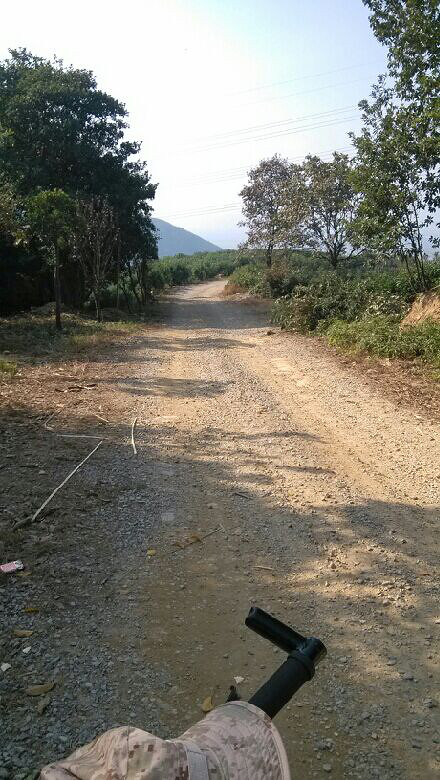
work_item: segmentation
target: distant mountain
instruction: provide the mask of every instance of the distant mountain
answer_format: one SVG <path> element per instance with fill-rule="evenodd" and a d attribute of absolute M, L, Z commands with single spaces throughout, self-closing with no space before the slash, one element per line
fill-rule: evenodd
<path fill-rule="evenodd" d="M 193 233 L 181 228 L 179 228 L 163 220 L 153 217 L 152 220 L 158 231 L 158 243 L 159 257 L 169 256 L 173 256 L 179 253 L 190 255 L 197 252 L 212 251 L 219 251 L 221 248 Z"/>

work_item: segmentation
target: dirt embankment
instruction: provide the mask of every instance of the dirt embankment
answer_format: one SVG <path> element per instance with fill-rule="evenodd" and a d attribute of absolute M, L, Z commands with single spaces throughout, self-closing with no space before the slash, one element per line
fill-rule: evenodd
<path fill-rule="evenodd" d="M 3 774 L 27 776 L 39 763 L 61 756 L 106 727 L 129 722 L 165 735 L 178 734 L 202 715 L 200 704 L 208 696 L 221 703 L 236 675 L 244 678 L 239 692 L 247 698 L 282 660 L 282 655 L 243 628 L 249 604 L 257 604 L 306 633 L 318 634 L 329 647 L 327 660 L 277 720 L 295 773 L 303 778 L 435 778 L 439 770 L 439 602 L 438 555 L 440 426 L 435 420 L 384 392 L 375 377 L 339 360 L 313 339 L 276 332 L 269 336 L 264 308 L 221 298 L 222 281 L 180 290 L 163 305 L 163 323 L 77 364 L 37 366 L 17 381 L 23 392 L 19 404 L 11 395 L 2 417 L 2 523 L 7 549 L 28 564 L 29 576 L 9 575 L 0 585 L 3 633 L 2 661 L 12 665 L 0 678 L 3 731 L 0 759 Z M 57 436 L 61 434 L 100 436 L 104 444 L 55 498 L 51 511 L 32 527 L 11 533 L 12 521 L 30 514 L 97 441 Z M 37 700 L 24 693 L 28 684 L 55 682 L 40 713 Z M 25 639 L 13 635 L 14 627 L 34 632 Z M 135 416 L 136 457 L 129 434 Z"/>
<path fill-rule="evenodd" d="M 402 327 L 418 324 L 427 320 L 431 320 L 435 322 L 440 322 L 440 295 L 437 291 L 432 291 L 419 295 L 406 316 L 402 322 Z"/>

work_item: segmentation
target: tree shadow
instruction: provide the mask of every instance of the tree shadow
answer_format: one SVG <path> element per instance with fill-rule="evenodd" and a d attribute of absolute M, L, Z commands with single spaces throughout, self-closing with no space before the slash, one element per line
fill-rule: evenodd
<path fill-rule="evenodd" d="M 223 443 L 255 442 L 271 457 L 268 440 L 281 441 L 293 436 L 312 441 L 316 438 L 302 431 L 244 432 L 212 427 L 196 432 L 170 424 L 136 426 L 137 457 L 133 454 L 128 425 L 105 425 L 84 420 L 88 435 L 108 437 L 96 454 L 60 492 L 33 526 L 15 531 L 6 529 L 2 539 L 7 557 L 23 558 L 33 573 L 28 581 L 11 575 L 4 583 L 1 607 L 6 630 L 2 656 L 14 659 L 12 674 L 0 680 L 2 716 L 7 730 L 33 714 L 32 703 L 22 698 L 23 680 L 28 672 L 19 642 L 8 629 L 24 624 L 35 631 L 41 653 L 34 656 L 32 673 L 45 680 L 57 657 L 69 653 L 69 638 L 76 637 L 74 670 L 65 669 L 67 683 L 55 688 L 51 701 L 58 709 L 37 721 L 31 733 L 22 733 L 26 761 L 32 761 L 37 739 L 40 764 L 66 752 L 52 743 L 55 720 L 76 734 L 70 750 L 117 723 L 134 723 L 163 734 L 180 733 L 193 715 L 189 706 L 176 714 L 143 706 L 142 700 L 152 689 L 169 691 L 177 684 L 190 696 L 186 664 L 200 638 L 181 631 L 162 645 L 160 663 L 152 660 L 150 639 L 141 646 L 127 603 L 126 589 L 131 587 L 137 604 L 150 587 L 165 589 L 170 583 L 154 583 L 154 569 L 146 583 L 134 573 L 153 543 L 158 556 L 168 554 L 170 534 L 182 533 L 191 523 L 183 497 L 203 505 L 201 530 L 213 523 L 205 513 L 206 502 L 215 496 L 230 523 L 227 531 L 232 537 L 238 527 L 237 550 L 225 550 L 225 540 L 214 537 L 191 549 L 192 563 L 180 558 L 175 567 L 193 566 L 200 572 L 208 553 L 228 575 L 237 567 L 237 601 L 225 604 L 221 578 L 201 575 L 203 593 L 212 605 L 211 663 L 225 637 L 233 653 L 248 598 L 304 632 L 317 635 L 328 645 L 328 657 L 317 672 L 313 686 L 296 700 L 304 703 L 297 721 L 286 711 L 279 721 L 292 757 L 331 734 L 343 762 L 354 760 L 362 779 L 372 765 L 379 772 L 415 777 L 432 770 L 437 708 L 429 706 L 436 667 L 435 637 L 438 633 L 437 550 L 421 536 L 438 525 L 438 510 L 410 504 L 367 499 L 353 503 L 337 501 L 329 507 L 317 502 L 307 507 L 273 501 L 261 491 L 274 480 L 261 471 L 237 471 L 235 464 L 219 457 Z M 3 523 L 30 515 L 94 445 L 91 440 L 57 438 L 27 415 L 16 412 L 14 417 L 2 416 L 3 442 Z M 248 674 L 250 687 L 257 687 L 281 658 L 271 658 L 252 638 L 253 658 Z M 176 586 L 168 607 L 191 618 L 185 593 Z M 93 688 L 82 694 L 80 711 L 75 707 L 76 695 L 69 687 L 85 672 Z M 250 576 L 243 572 L 242 554 L 250 555 L 245 536 L 252 540 L 252 558 L 264 567 Z M 183 396 L 188 389 L 172 381 L 157 386 L 159 394 Z M 62 429 L 75 435 L 81 420 L 65 411 Z M 330 471 L 320 467 L 281 466 L 319 475 Z M 173 521 L 164 520 L 161 512 L 166 504 L 177 507 Z M 109 626 L 115 624 L 115 653 L 108 655 Z M 222 690 L 228 687 L 224 669 L 212 673 Z M 173 654 L 184 633 L 186 651 L 179 662 Z M 326 731 L 322 717 L 325 711 L 339 735 Z M 28 603 L 41 607 L 38 614 L 23 615 Z M 91 611 L 95 622 L 93 636 L 82 628 L 90 625 Z M 338 776 L 349 776 L 351 764 L 345 763 Z M 252 466 L 257 452 L 248 452 L 247 465 Z M 236 495 L 244 484 L 247 496 Z M 162 628 L 169 618 L 159 614 Z M 365 753 L 370 763 L 361 768 Z"/>

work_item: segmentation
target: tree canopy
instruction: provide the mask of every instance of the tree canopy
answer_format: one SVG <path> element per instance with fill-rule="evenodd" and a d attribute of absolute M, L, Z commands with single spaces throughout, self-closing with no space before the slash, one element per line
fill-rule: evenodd
<path fill-rule="evenodd" d="M 124 263 L 130 262 L 130 256 L 139 255 L 147 259 L 157 256 L 156 233 L 150 218 L 151 205 L 157 185 L 152 183 L 146 165 L 139 157 L 140 144 L 125 139 L 128 112 L 122 103 L 98 88 L 94 75 L 89 71 L 66 67 L 60 59 L 46 60 L 21 49 L 10 51 L 10 57 L 0 64 L 0 169 L 3 177 L 0 192 L 0 233 L 4 233 L 6 220 L 11 229 L 11 197 L 19 205 L 14 214 L 20 214 L 22 223 L 28 223 L 27 212 L 38 193 L 64 193 L 66 197 L 82 202 L 104 199 L 111 209 L 119 237 L 118 251 Z M 61 286 L 68 297 L 67 282 L 70 266 L 75 260 L 66 250 L 60 258 Z M 40 245 L 41 263 L 44 267 L 45 258 Z M 0 235 L 0 247 L 4 240 Z M 10 245 L 8 252 L 14 254 Z"/>

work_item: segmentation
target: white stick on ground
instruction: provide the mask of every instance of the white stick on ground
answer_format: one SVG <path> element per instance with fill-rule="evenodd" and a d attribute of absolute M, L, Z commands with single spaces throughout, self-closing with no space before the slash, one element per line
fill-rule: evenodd
<path fill-rule="evenodd" d="M 50 495 L 44 502 L 36 511 L 30 519 L 25 521 L 30 523 L 34 522 L 39 515 L 57 493 L 70 479 L 80 468 L 96 451 L 101 445 L 104 442 L 101 440 L 89 454 L 71 471 L 61 484 L 56 487 Z M 24 524 L 23 520 L 14 527 Z"/>
<path fill-rule="evenodd" d="M 137 417 L 135 417 L 132 424 L 131 431 L 131 441 L 133 449 L 134 455 L 137 455 L 137 451 L 134 439 L 134 432 L 137 420 Z"/>

